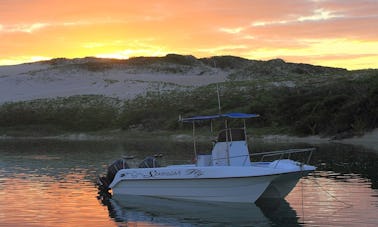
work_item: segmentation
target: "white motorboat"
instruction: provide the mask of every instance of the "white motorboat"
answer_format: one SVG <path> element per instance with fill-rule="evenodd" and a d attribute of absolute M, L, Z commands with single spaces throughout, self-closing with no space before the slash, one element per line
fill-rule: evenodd
<path fill-rule="evenodd" d="M 261 159 L 257 162 L 251 162 L 246 131 L 245 119 L 258 117 L 257 114 L 230 113 L 207 116 L 199 116 L 180 119 L 183 123 L 193 123 L 193 135 L 195 135 L 195 126 L 197 122 L 224 118 L 226 127 L 219 134 L 210 154 L 198 154 L 196 147 L 196 141 L 194 136 L 194 144 L 195 164 L 173 165 L 160 167 L 155 158 L 149 157 L 142 162 L 138 168 L 129 168 L 125 159 L 118 160 L 109 167 L 107 176 L 100 178 L 101 187 L 106 190 L 110 189 L 114 195 L 129 195 L 148 196 L 164 198 L 224 202 L 240 202 L 253 203 L 259 198 L 283 198 L 293 189 L 300 178 L 315 170 L 314 166 L 309 165 L 286 158 L 289 154 L 310 151 L 310 156 L 313 149 L 307 149 L 280 151 L 260 153 Z M 228 119 L 241 119 L 244 123 L 243 128 L 228 128 Z M 275 161 L 264 161 L 265 158 L 279 155 Z"/>

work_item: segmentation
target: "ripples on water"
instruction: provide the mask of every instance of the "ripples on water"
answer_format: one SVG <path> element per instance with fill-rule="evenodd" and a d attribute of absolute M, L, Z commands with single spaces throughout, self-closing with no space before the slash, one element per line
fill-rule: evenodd
<path fill-rule="evenodd" d="M 118 144 L 114 143 L 39 141 L 0 141 L 0 226 L 231 226 L 364 226 L 378 226 L 378 212 L 377 167 L 378 159 L 377 154 L 359 151 L 349 146 L 330 146 L 320 147 L 311 161 L 318 167 L 318 171 L 306 178 L 302 179 L 285 200 L 267 201 L 259 201 L 255 204 L 243 204 L 180 202 L 171 200 L 139 198 L 115 198 L 99 197 L 94 181 L 99 174 L 103 173 L 107 165 L 122 155 L 141 154 L 139 158 L 156 153 L 166 153 L 165 161 L 183 159 L 187 162 L 191 157 L 191 144 L 174 143 L 161 146 L 160 142 L 139 142 Z"/>

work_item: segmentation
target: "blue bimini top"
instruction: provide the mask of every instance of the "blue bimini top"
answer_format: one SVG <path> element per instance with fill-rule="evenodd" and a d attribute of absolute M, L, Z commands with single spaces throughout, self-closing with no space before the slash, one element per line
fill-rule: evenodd
<path fill-rule="evenodd" d="M 225 114 L 210 115 L 200 116 L 196 116 L 185 118 L 180 119 L 180 121 L 187 123 L 190 122 L 200 121 L 217 119 L 222 118 L 226 118 L 241 119 L 245 119 L 259 117 L 259 115 L 257 114 L 238 113 L 227 113 Z"/>

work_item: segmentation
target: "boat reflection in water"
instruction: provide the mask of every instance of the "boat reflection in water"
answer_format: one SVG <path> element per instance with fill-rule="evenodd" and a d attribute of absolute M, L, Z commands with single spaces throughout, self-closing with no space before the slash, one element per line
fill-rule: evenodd
<path fill-rule="evenodd" d="M 282 225 L 299 226 L 297 214 L 284 199 L 261 199 L 254 203 L 239 203 L 217 202 L 211 202 L 169 199 L 144 196 L 124 195 L 116 195 L 111 198 L 106 196 L 101 197 L 102 203 L 108 207 L 110 217 L 117 223 L 121 223 L 142 225 L 155 226 L 153 225 L 182 226 L 183 224 L 199 226 L 197 225 L 256 226 L 261 226 Z"/>

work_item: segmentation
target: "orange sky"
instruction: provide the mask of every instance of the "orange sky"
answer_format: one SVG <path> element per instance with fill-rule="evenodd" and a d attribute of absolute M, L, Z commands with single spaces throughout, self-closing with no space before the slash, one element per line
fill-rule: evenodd
<path fill-rule="evenodd" d="M 233 55 L 251 59 L 266 59 L 280 58 L 290 62 L 298 62 L 352 69 L 371 68 L 378 68 L 378 0 L 218 0 L 193 0 L 187 1 L 173 0 L 21 0 L 0 0 L 0 65 L 13 64 L 60 57 L 72 58 L 89 56 L 125 58 L 133 56 L 162 56 L 169 53 L 188 54 L 198 57 L 207 57 L 217 55 Z"/>

